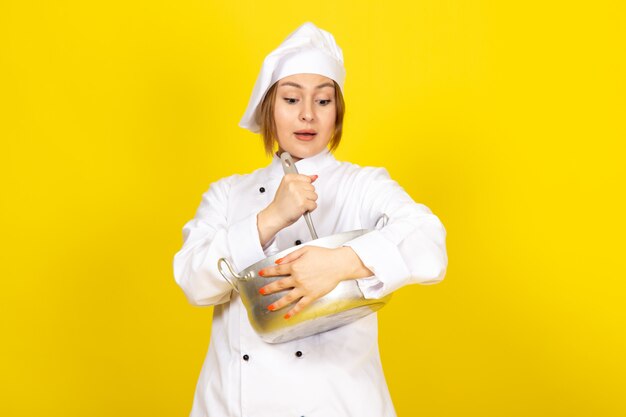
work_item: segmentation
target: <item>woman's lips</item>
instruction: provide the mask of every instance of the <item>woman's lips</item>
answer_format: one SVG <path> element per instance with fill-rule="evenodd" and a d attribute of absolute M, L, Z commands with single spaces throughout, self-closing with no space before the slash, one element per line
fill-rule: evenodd
<path fill-rule="evenodd" d="M 314 133 L 300 133 L 294 132 L 294 135 L 300 140 L 306 141 L 310 141 L 314 139 L 316 136 L 316 134 Z"/>

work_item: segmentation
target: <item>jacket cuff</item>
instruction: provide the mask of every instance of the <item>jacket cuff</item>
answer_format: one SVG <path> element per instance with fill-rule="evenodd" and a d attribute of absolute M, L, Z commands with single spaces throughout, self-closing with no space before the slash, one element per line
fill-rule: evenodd
<path fill-rule="evenodd" d="M 228 244 L 233 263 L 238 272 L 265 258 L 265 254 L 261 245 L 257 225 L 257 213 L 254 213 L 231 225 L 228 230 L 227 237 Z"/>
<path fill-rule="evenodd" d="M 357 279 L 359 287 L 363 293 L 365 298 L 381 298 L 407 284 L 410 278 L 410 272 L 407 268 L 401 254 L 396 246 L 382 235 L 380 231 L 374 230 L 346 243 L 342 246 L 348 246 L 352 248 L 359 257 L 365 266 L 373 272 L 375 276 Z"/>
<path fill-rule="evenodd" d="M 276 237 L 276 235 L 274 235 L 270 241 L 264 246 L 263 245 L 263 250 L 266 258 L 274 255 L 280 251 Z"/>
<path fill-rule="evenodd" d="M 376 299 L 384 297 L 383 293 L 384 285 L 375 275 L 370 277 L 356 279 L 357 284 L 365 299 Z"/>

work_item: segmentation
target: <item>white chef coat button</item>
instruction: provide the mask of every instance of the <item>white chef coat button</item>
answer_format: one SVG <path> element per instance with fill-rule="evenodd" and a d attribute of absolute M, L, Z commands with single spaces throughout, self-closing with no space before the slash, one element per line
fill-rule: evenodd
<path fill-rule="evenodd" d="M 300 245 L 302 243 L 301 240 L 296 240 L 295 243 L 295 245 Z"/>
<path fill-rule="evenodd" d="M 297 351 L 295 354 L 297 357 L 301 357 L 303 354 L 301 351 Z"/>
<path fill-rule="evenodd" d="M 246 362 L 247 361 L 249 360 L 249 355 L 245 354 L 244 353 L 243 358 Z"/>
<path fill-rule="evenodd" d="M 260 193 L 264 193 L 266 191 L 264 187 L 260 187 L 259 191 Z"/>

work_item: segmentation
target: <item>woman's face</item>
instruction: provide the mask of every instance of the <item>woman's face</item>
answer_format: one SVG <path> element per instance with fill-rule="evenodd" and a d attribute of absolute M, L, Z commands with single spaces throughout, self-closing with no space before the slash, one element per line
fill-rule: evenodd
<path fill-rule="evenodd" d="M 274 116 L 278 138 L 279 154 L 285 151 L 289 152 L 295 161 L 315 155 L 325 149 L 330 141 L 334 132 L 336 116 L 335 90 L 333 80 L 324 76 L 315 74 L 297 74 L 285 77 L 278 81 L 274 110 Z"/>

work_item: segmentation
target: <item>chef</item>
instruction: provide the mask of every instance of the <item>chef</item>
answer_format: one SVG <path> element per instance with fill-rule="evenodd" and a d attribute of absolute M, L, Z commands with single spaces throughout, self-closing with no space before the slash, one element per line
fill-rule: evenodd
<path fill-rule="evenodd" d="M 303 214 L 310 212 L 319 237 L 357 229 L 372 229 L 383 213 L 389 217 L 387 225 L 332 249 L 305 245 L 259 273 L 267 277 L 284 276 L 260 289 L 262 295 L 284 290 L 286 294 L 267 309 L 284 313 L 284 320 L 289 320 L 312 302 L 330 292 L 342 280 L 355 279 L 365 298 L 379 299 L 407 284 L 435 284 L 444 278 L 447 266 L 446 229 L 427 206 L 415 202 L 384 168 L 363 167 L 336 159 L 332 153 L 341 140 L 344 110 L 343 89 L 345 74 L 342 52 L 331 34 L 308 22 L 299 27 L 265 58 L 240 126 L 262 136 L 268 153 L 273 157 L 270 164 L 247 175 L 233 175 L 213 182 L 203 196 L 195 217 L 183 226 L 183 246 L 174 258 L 174 278 L 192 305 L 214 306 L 210 344 L 195 391 L 191 417 L 331 417 L 335 416 L 384 417 L 397 416 L 383 374 L 378 348 L 376 312 L 336 329 L 284 343 L 268 344 L 252 328 L 239 295 L 217 270 L 218 258 L 226 257 L 239 271 L 275 253 L 311 240 Z M 279 154 L 290 152 L 299 173 L 284 175 Z"/>

